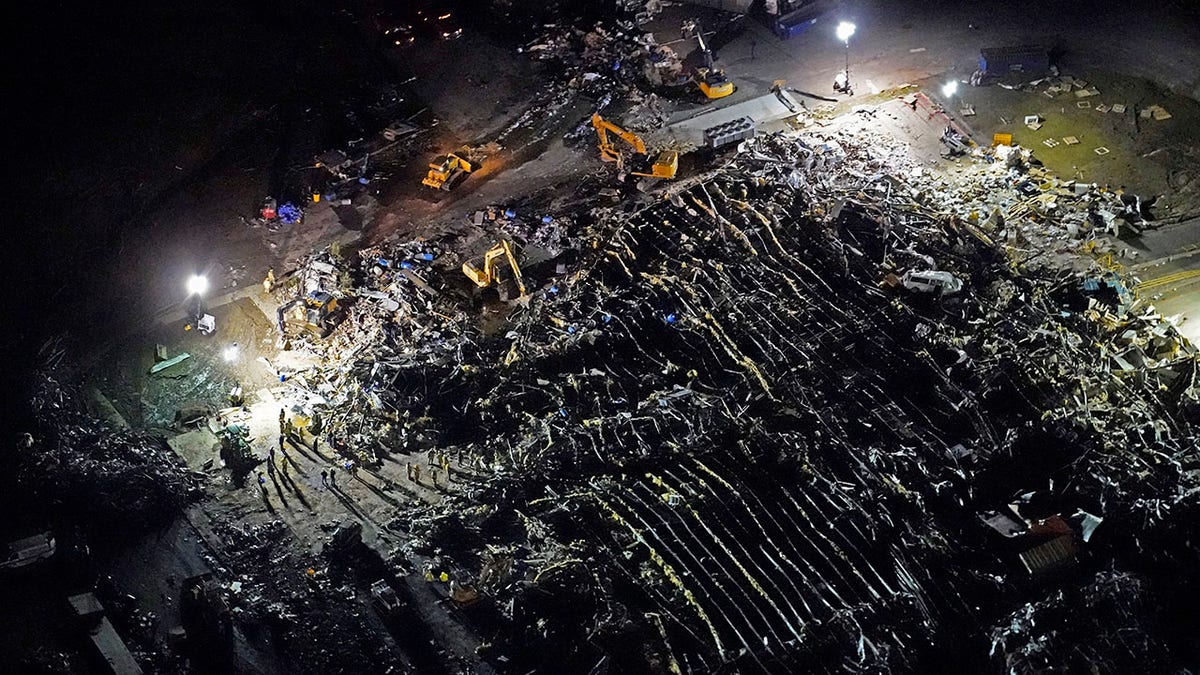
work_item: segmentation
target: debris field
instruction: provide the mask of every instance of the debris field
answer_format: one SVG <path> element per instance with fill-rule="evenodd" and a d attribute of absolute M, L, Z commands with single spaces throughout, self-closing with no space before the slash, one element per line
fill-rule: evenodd
<path fill-rule="evenodd" d="M 485 645 L 479 656 L 514 672 L 611 668 L 621 672 L 924 670 L 951 652 L 1020 673 L 1091 664 L 1105 672 L 1172 663 L 1171 636 L 1160 631 L 1157 614 L 1181 611 L 1162 584 L 1197 561 L 1189 524 L 1198 502 L 1196 354 L 1168 320 L 1136 296 L 1113 256 L 1078 252 L 1121 206 L 1120 196 L 1048 177 L 1019 147 L 975 151 L 968 179 L 944 179 L 911 163 L 904 148 L 860 127 L 811 124 L 746 142 L 725 167 L 674 184 L 637 206 L 599 207 L 553 217 L 555 237 L 517 217 L 493 217 L 494 234 L 527 247 L 580 252 L 513 307 L 501 331 L 480 331 L 473 312 L 438 285 L 457 265 L 450 243 L 385 244 L 343 262 L 358 299 L 346 321 L 325 342 L 311 342 L 326 365 L 290 374 L 324 419 L 334 446 L 381 473 L 389 455 L 434 453 L 454 461 L 437 503 L 402 502 L 387 527 L 408 537 L 405 550 L 485 598 L 495 612 L 472 615 Z M 1091 633 L 1123 636 L 1068 649 L 1046 647 L 1071 633 L 1070 616 L 1086 610 Z M 944 280 L 937 289 L 911 282 L 919 278 Z"/>
<path fill-rule="evenodd" d="M 715 152 L 684 147 L 701 158 L 675 180 L 575 190 L 569 205 L 520 197 L 470 213 L 457 230 L 410 241 L 395 236 L 356 248 L 327 247 L 265 285 L 278 360 L 262 359 L 290 401 L 280 413 L 279 465 L 248 437 L 249 419 L 280 407 L 251 394 L 217 413 L 224 459 L 190 472 L 158 437 L 98 422 L 87 413 L 59 342 L 49 342 L 33 404 L 37 432 L 24 435 L 14 468 L 47 507 L 145 531 L 198 501 L 230 504 L 198 531 L 211 545 L 212 578 L 194 583 L 188 603 L 220 649 L 184 654 L 159 645 L 158 669 L 230 669 L 235 652 L 273 646 L 288 672 L 657 673 L 931 672 L 953 662 L 968 672 L 1175 672 L 1200 654 L 1194 640 L 1200 477 L 1200 399 L 1196 350 L 1138 289 L 1121 250 L 1101 238 L 1151 218 L 1140 198 L 1052 174 L 1027 147 L 980 147 L 948 127 L 944 161 L 931 168 L 873 122 L 877 115 L 917 113 L 916 99 L 897 99 L 835 116 L 799 109 L 782 130 L 759 130 Z M 551 28 L 527 47 L 535 58 L 560 64 L 574 92 L 546 99 L 557 114 L 581 92 L 597 99 L 597 110 L 634 102 L 630 127 L 662 127 L 664 102 L 629 82 L 678 86 L 683 63 L 672 49 L 626 31 Z M 499 267 L 493 288 L 472 288 L 462 272 L 501 239 L 523 276 Z M 344 519 L 319 511 L 316 466 L 321 486 L 346 506 Z M 374 502 L 370 509 L 335 487 L 327 465 Z M 644 58 L 625 70 L 600 67 L 634 51 Z M 289 330 L 294 306 L 319 336 Z M 572 144 L 590 134 L 587 115 L 565 137 Z M 315 544 L 294 526 L 301 519 L 321 534 Z M 214 487 L 228 469 L 237 475 L 227 493 Z M 538 116 L 533 108 L 501 135 Z"/>

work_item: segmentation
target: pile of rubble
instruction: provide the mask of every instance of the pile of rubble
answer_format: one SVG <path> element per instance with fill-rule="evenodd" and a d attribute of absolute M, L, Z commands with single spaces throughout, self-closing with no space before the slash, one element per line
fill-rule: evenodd
<path fill-rule="evenodd" d="M 213 523 L 213 528 L 222 541 L 226 558 L 209 561 L 224 580 L 213 589 L 241 628 L 253 635 L 269 631 L 278 652 L 294 672 L 343 672 L 353 663 L 353 668 L 385 673 L 403 666 L 393 645 L 381 639 L 383 632 L 375 623 L 363 599 L 356 596 L 356 581 L 344 564 L 330 560 L 330 554 L 318 555 L 299 542 L 279 519 L 254 523 L 238 522 L 224 516 Z M 377 566 L 364 573 L 381 575 L 382 562 L 376 559 Z"/>
<path fill-rule="evenodd" d="M 374 442 L 381 452 L 437 450 L 457 459 L 456 481 L 442 505 L 401 512 L 415 550 L 439 554 L 442 567 L 495 600 L 508 625 L 487 654 L 521 668 L 589 669 L 603 665 L 638 671 L 917 669 L 945 659 L 944 645 L 961 644 L 962 657 L 984 663 L 983 626 L 1007 624 L 1012 607 L 1029 602 L 1028 617 L 1047 615 L 1030 577 L 1079 571 L 1057 583 L 1083 587 L 1094 564 L 1156 570 L 1145 591 L 1161 601 L 1198 556 L 1180 541 L 1200 496 L 1196 353 L 1168 321 L 1131 293 L 1119 268 L 1076 254 L 1097 226 L 1095 213 L 1120 203 L 1120 196 L 1041 175 L 1027 152 L 999 150 L 977 159 L 977 180 L 948 180 L 918 169 L 899 148 L 861 132 L 815 128 L 753 139 L 726 167 L 668 188 L 662 199 L 635 210 L 599 209 L 579 215 L 584 256 L 510 315 L 507 333 L 487 335 L 393 263 L 418 255 L 368 250 L 356 327 L 325 374 L 310 383 L 355 435 L 356 448 Z M 1036 637 L 1016 619 L 997 639 L 994 658 L 1017 664 Z M 1119 631 L 1123 605 L 1108 603 L 1094 621 Z"/>
<path fill-rule="evenodd" d="M 108 533 L 118 529 L 130 532 L 144 531 L 172 519 L 181 507 L 202 494 L 202 478 L 188 470 L 160 436 L 119 428 L 88 413 L 78 375 L 65 365 L 67 348 L 58 339 L 48 342 L 41 351 L 42 367 L 34 382 L 31 403 L 36 424 L 34 432 L 25 434 L 15 453 L 14 467 L 19 485 L 29 490 L 31 497 L 57 517 Z"/>

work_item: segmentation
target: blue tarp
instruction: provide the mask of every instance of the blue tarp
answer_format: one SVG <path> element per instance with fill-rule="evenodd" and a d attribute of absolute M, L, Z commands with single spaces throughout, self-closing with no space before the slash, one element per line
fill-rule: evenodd
<path fill-rule="evenodd" d="M 300 222 L 303 216 L 302 210 L 290 202 L 282 204 L 278 209 L 277 214 L 280 220 L 286 224 L 292 224 Z"/>

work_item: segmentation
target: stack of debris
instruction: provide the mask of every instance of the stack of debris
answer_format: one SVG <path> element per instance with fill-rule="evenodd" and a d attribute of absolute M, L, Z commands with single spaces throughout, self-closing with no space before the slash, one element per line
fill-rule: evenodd
<path fill-rule="evenodd" d="M 1057 264 L 1078 255 L 1054 262 L 1015 245 L 1049 237 L 1060 224 L 1089 225 L 1075 215 L 1103 196 L 1036 175 L 1024 153 L 979 184 L 951 184 L 916 168 L 899 148 L 867 133 L 827 129 L 754 138 L 727 168 L 673 188 L 666 199 L 634 212 L 598 211 L 588 233 L 596 251 L 549 291 L 535 294 L 504 337 L 486 338 L 464 322 L 416 336 L 404 358 L 347 371 L 359 389 L 385 400 L 390 429 L 410 451 L 434 446 L 459 459 L 462 477 L 446 511 L 423 509 L 403 517 L 428 548 L 450 552 L 468 582 L 501 599 L 512 628 L 501 655 L 520 668 L 590 668 L 602 662 L 641 671 L 707 671 L 723 667 L 785 672 L 803 669 L 923 668 L 945 656 L 925 646 L 977 640 L 968 626 L 997 622 L 1013 597 L 1037 598 L 1022 576 L 1081 555 L 1178 571 L 1196 562 L 1195 553 L 1166 556 L 1142 543 L 1168 539 L 1198 505 L 1196 353 L 1166 320 L 1125 292 L 1119 271 L 1099 266 Z M 1081 512 L 1093 519 L 1047 531 L 1060 538 L 1051 551 L 1010 552 L 987 543 L 979 514 L 1047 484 L 1055 513 Z M 917 272 L 954 283 L 899 283 Z M 1028 203 L 1023 184 L 1056 200 Z M 1090 537 L 1100 519 L 1105 537 Z"/>
<path fill-rule="evenodd" d="M 454 479 L 439 506 L 402 507 L 388 526 L 412 535 L 407 547 L 464 588 L 492 597 L 503 631 L 485 655 L 515 670 L 587 671 L 604 667 L 633 672 L 923 670 L 946 661 L 943 645 L 964 645 L 955 656 L 982 668 L 989 662 L 982 626 L 996 626 L 996 650 L 1014 669 L 1055 663 L 1034 654 L 1045 626 L 1068 616 L 1029 576 L 1082 592 L 1093 580 L 1068 576 L 1085 564 L 1146 570 L 1145 593 L 1120 591 L 1095 607 L 1097 625 L 1121 632 L 1136 598 L 1167 599 L 1166 615 L 1180 611 L 1167 595 L 1199 561 L 1185 534 L 1200 507 L 1199 396 L 1196 350 L 1130 288 L 1119 264 L 1083 254 L 1123 196 L 1047 175 L 1028 151 L 1006 147 L 972 151 L 952 177 L 928 171 L 865 119 L 746 139 L 722 168 L 667 187 L 660 200 L 527 219 L 495 209 L 475 222 L 548 249 L 575 248 L 579 258 L 558 258 L 553 281 L 531 291 L 498 332 L 477 327 L 447 280 L 465 283 L 448 242 L 387 243 L 361 252 L 356 261 L 311 261 L 297 283 L 354 298 L 345 320 L 323 341 L 311 341 L 323 364 L 287 378 L 306 393 L 338 451 L 369 467 L 393 452 L 454 458 Z M 279 602 L 253 602 L 293 636 L 321 597 L 297 590 Z M 1165 663 L 1181 644 L 1138 624 Z M 1145 652 L 1116 645 L 1096 657 L 1118 667 Z"/>
<path fill-rule="evenodd" d="M 27 435 L 13 457 L 17 483 L 30 491 L 30 496 L 54 514 L 99 530 L 143 531 L 172 519 L 181 507 L 202 494 L 202 476 L 190 473 L 162 438 L 147 433 L 118 428 L 87 413 L 78 376 L 66 366 L 66 349 L 60 338 L 47 343 L 42 350 L 43 366 L 35 381 L 32 402 L 37 429 Z"/>

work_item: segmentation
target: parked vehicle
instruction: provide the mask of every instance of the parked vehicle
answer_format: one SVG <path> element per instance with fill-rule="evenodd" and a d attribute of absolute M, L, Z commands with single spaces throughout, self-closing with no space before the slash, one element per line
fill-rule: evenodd
<path fill-rule="evenodd" d="M 52 533 L 48 531 L 42 533 L 13 541 L 7 544 L 4 557 L 0 562 L 0 569 L 15 569 L 29 566 L 53 556 L 57 549 L 57 543 Z"/>
<path fill-rule="evenodd" d="M 914 291 L 947 295 L 958 293 L 963 289 L 963 282 L 952 274 L 945 271 L 929 270 L 925 271 L 910 271 L 904 274 L 901 280 L 905 287 Z"/>

